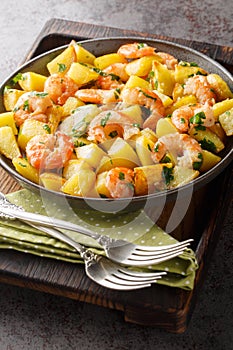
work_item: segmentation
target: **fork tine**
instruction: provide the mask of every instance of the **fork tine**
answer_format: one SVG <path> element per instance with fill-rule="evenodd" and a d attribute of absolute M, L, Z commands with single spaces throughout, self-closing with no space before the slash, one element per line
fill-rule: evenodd
<path fill-rule="evenodd" d="M 116 284 L 130 286 L 150 284 L 153 282 L 157 282 L 156 281 L 158 278 L 144 280 L 140 281 L 136 280 L 131 280 L 123 279 L 121 275 L 110 275 L 112 276 L 108 276 L 108 278 L 106 278 L 106 280 Z"/>
<path fill-rule="evenodd" d="M 121 277 L 123 279 L 138 281 L 152 281 L 156 279 L 160 279 L 163 275 L 166 275 L 166 272 L 151 272 L 153 273 L 145 272 L 141 272 L 129 270 L 122 268 L 120 268 L 117 273 L 117 276 Z"/>
<path fill-rule="evenodd" d="M 159 246 L 150 246 L 136 245 L 135 249 L 142 252 L 161 252 L 165 250 L 166 251 L 173 250 L 180 247 L 187 247 L 193 240 L 194 239 L 189 239 L 187 240 L 173 244 L 169 245 Z"/>
<path fill-rule="evenodd" d="M 124 264 L 134 266 L 144 266 L 157 264 L 171 259 L 176 257 L 182 253 L 183 251 L 183 249 L 170 253 L 161 255 L 162 256 L 157 256 L 156 259 L 153 255 L 152 257 L 148 256 L 142 256 L 134 255 L 132 254 L 129 258 L 124 260 Z"/>
<path fill-rule="evenodd" d="M 156 283 L 158 279 L 162 278 L 163 275 L 166 275 L 166 272 L 162 271 L 163 272 L 147 272 L 133 271 L 123 267 L 119 265 L 119 266 L 111 262 L 111 272 L 109 274 L 105 275 L 101 283 L 103 285 L 113 289 L 122 290 L 129 290 L 143 288 L 151 286 L 151 283 Z"/>
<path fill-rule="evenodd" d="M 146 272 L 137 271 L 122 267 L 121 267 L 118 269 L 127 275 L 138 277 L 144 277 L 145 275 L 149 277 L 156 277 L 168 274 L 164 271 L 160 271 Z"/>
<path fill-rule="evenodd" d="M 100 283 L 103 285 L 103 286 L 108 288 L 117 290 L 122 291 L 127 291 L 140 289 L 145 288 L 147 288 L 151 286 L 151 283 L 137 284 L 133 285 L 129 285 L 113 282 L 112 282 L 109 280 L 105 280 Z"/>
<path fill-rule="evenodd" d="M 123 285 L 126 288 L 130 288 L 134 286 L 137 286 L 137 288 L 141 287 L 150 286 L 152 282 L 153 283 L 156 283 L 158 279 L 160 279 L 165 273 L 155 273 L 154 276 L 150 276 L 152 277 L 147 276 L 147 273 L 141 273 L 138 274 L 134 272 L 133 274 L 123 269 L 118 269 L 120 270 L 116 270 L 116 272 L 106 277 L 105 280 L 110 283 L 115 284 L 115 288 L 118 288 L 120 285 L 123 289 Z M 153 273 L 151 274 L 148 275 L 153 275 Z"/>
<path fill-rule="evenodd" d="M 179 247 L 173 250 L 165 251 L 167 250 L 160 252 L 155 253 L 153 252 L 144 252 L 142 253 L 136 249 L 130 254 L 132 254 L 131 258 L 140 259 L 155 259 L 165 257 L 167 256 L 168 257 L 175 254 L 179 254 L 178 255 L 184 251 L 187 247 Z"/>

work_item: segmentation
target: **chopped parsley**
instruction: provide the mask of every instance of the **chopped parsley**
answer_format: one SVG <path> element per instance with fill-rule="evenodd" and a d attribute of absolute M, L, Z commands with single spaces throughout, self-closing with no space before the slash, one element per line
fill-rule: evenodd
<path fill-rule="evenodd" d="M 133 123 L 132 125 L 135 127 L 140 128 L 140 124 L 138 123 Z"/>
<path fill-rule="evenodd" d="M 150 152 L 152 151 L 150 144 L 147 144 L 147 147 Z"/>
<path fill-rule="evenodd" d="M 37 92 L 35 91 L 31 93 L 32 96 L 41 97 L 42 98 L 48 96 L 48 93 L 44 92 Z"/>
<path fill-rule="evenodd" d="M 100 69 L 96 67 L 92 67 L 92 70 L 102 76 L 106 76 L 106 73 L 104 72 Z M 87 66 L 86 64 L 82 63 L 81 62 L 82 65 Z"/>
<path fill-rule="evenodd" d="M 179 64 L 181 66 L 196 67 L 198 67 L 198 64 L 196 62 L 192 62 L 180 61 Z"/>
<path fill-rule="evenodd" d="M 16 113 L 20 108 L 19 107 L 15 107 L 13 110 L 13 113 Z"/>
<path fill-rule="evenodd" d="M 117 75 L 111 73 L 109 74 L 108 74 L 111 78 L 112 81 L 119 81 L 120 79 L 121 78 Z"/>
<path fill-rule="evenodd" d="M 204 73 L 199 70 L 194 74 L 192 74 L 188 75 L 188 78 L 192 77 L 196 75 L 208 76 L 207 75 L 207 73 Z"/>
<path fill-rule="evenodd" d="M 170 157 L 167 155 L 166 155 L 162 158 L 161 163 L 170 163 L 171 161 Z"/>
<path fill-rule="evenodd" d="M 102 118 L 100 123 L 102 127 L 105 127 L 111 115 L 111 112 L 108 112 L 104 118 Z"/>
<path fill-rule="evenodd" d="M 23 105 L 23 110 L 25 111 L 29 111 L 29 100 L 26 100 Z"/>
<path fill-rule="evenodd" d="M 119 81 L 120 79 L 121 78 L 117 75 L 112 73 L 107 73 L 96 67 L 92 67 L 91 69 L 95 72 L 99 74 L 101 76 L 105 77 L 110 76 L 112 81 L 116 81 L 114 80 Z M 85 64 L 81 63 L 81 64 L 86 66 Z"/>
<path fill-rule="evenodd" d="M 165 166 L 164 166 L 162 171 L 162 175 L 165 181 L 166 185 L 169 185 L 172 180 L 174 179 L 173 172 L 173 168 L 169 168 Z"/>
<path fill-rule="evenodd" d="M 158 79 L 153 79 L 154 88 L 157 89 L 158 89 L 158 85 L 159 85 Z"/>
<path fill-rule="evenodd" d="M 195 130 L 204 130 L 206 129 L 204 125 L 202 124 L 204 124 L 203 119 L 206 119 L 206 116 L 204 112 L 198 112 L 200 113 L 196 113 L 193 117 L 190 118 L 190 123 L 195 125 Z"/>
<path fill-rule="evenodd" d="M 198 170 L 199 169 L 201 165 L 203 160 L 203 156 L 201 152 L 200 154 L 199 152 L 198 157 L 200 160 L 200 161 L 193 162 L 193 168 L 194 170 Z"/>
<path fill-rule="evenodd" d="M 147 47 L 147 44 L 143 43 L 138 43 L 137 46 L 138 50 L 139 49 L 146 47 Z"/>
<path fill-rule="evenodd" d="M 74 143 L 75 147 L 82 147 L 86 145 L 86 143 L 82 141 L 76 140 Z"/>
<path fill-rule="evenodd" d="M 103 198 L 108 198 L 105 194 L 99 193 L 100 197 Z"/>
<path fill-rule="evenodd" d="M 148 94 L 142 90 L 140 88 L 140 91 L 145 97 L 153 99 L 155 102 L 157 99 L 157 98 L 152 96 Z"/>
<path fill-rule="evenodd" d="M 156 143 L 154 148 L 154 152 L 158 152 L 159 150 L 159 143 Z"/>
<path fill-rule="evenodd" d="M 123 172 L 119 172 L 119 178 L 120 180 L 124 180 L 125 178 L 125 174 Z"/>
<path fill-rule="evenodd" d="M 116 88 L 114 92 L 115 98 L 116 100 L 119 99 L 120 94 L 121 92 L 120 88 Z"/>
<path fill-rule="evenodd" d="M 201 145 L 202 148 L 211 152 L 216 152 L 217 149 L 216 146 L 211 140 L 207 139 L 204 136 L 204 139 L 200 141 L 199 141 Z"/>
<path fill-rule="evenodd" d="M 50 134 L 51 133 L 51 129 L 49 125 L 48 124 L 44 124 L 43 127 L 44 131 L 45 130 Z"/>
<path fill-rule="evenodd" d="M 118 137 L 118 133 L 115 129 L 114 131 L 111 131 L 108 136 L 110 136 L 112 138 L 116 137 L 117 135 Z"/>
<path fill-rule="evenodd" d="M 194 62 L 190 62 L 190 66 L 193 67 L 198 67 L 198 64 Z"/>
<path fill-rule="evenodd" d="M 61 63 L 58 63 L 59 69 L 58 69 L 60 73 L 64 72 L 66 69 L 67 68 L 65 64 Z"/>
<path fill-rule="evenodd" d="M 189 66 L 189 63 L 185 61 L 180 61 L 179 64 L 179 66 L 184 66 L 182 67 Z"/>
<path fill-rule="evenodd" d="M 16 85 L 20 80 L 22 81 L 26 79 L 23 75 L 22 73 L 18 73 L 17 75 L 10 80 L 10 85 Z"/>
<path fill-rule="evenodd" d="M 155 72 L 154 71 L 150 71 L 148 75 L 148 78 L 154 78 L 155 74 Z"/>

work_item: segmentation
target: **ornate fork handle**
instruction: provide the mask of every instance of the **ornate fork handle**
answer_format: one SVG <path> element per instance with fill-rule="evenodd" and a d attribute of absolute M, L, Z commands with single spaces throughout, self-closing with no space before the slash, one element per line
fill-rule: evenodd
<path fill-rule="evenodd" d="M 32 224 L 37 224 L 35 227 L 38 228 L 40 227 L 38 225 L 49 227 L 55 227 L 81 233 L 92 238 L 98 242 L 102 247 L 107 247 L 117 241 L 105 235 L 101 235 L 95 232 L 85 228 L 79 225 L 52 217 L 49 217 L 44 215 L 31 213 L 27 212 L 21 207 L 9 202 L 3 194 L 0 194 L 0 217 L 1 217 L 13 220 L 16 218 Z M 66 238 L 70 239 L 67 235 Z M 74 240 L 73 243 L 77 243 Z M 61 239 L 60 237 L 57 238 Z"/>

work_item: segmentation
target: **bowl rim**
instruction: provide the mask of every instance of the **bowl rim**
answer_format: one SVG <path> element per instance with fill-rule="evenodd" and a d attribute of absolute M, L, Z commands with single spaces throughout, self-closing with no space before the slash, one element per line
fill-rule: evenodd
<path fill-rule="evenodd" d="M 130 199 L 134 202 L 143 201 L 150 199 L 159 199 L 165 196 L 168 196 L 172 198 L 177 195 L 177 192 L 185 192 L 194 187 L 197 189 L 213 180 L 217 176 L 230 164 L 233 159 L 233 145 L 230 151 L 221 159 L 219 163 L 206 172 L 200 175 L 196 178 L 188 183 L 182 186 L 141 196 L 135 196 L 128 198 L 117 198 L 85 197 L 67 194 L 47 189 L 39 184 L 34 183 L 20 175 L 14 168 L 9 165 L 11 161 L 2 155 L 0 155 L 0 165 L 4 169 L 20 183 L 31 187 L 38 191 L 44 191 L 49 194 L 67 198 L 73 200 L 80 200 L 87 199 L 96 202 L 102 201 L 106 202 L 121 201 L 125 202 L 125 201 Z M 108 41 L 141 42 L 166 45 L 183 50 L 192 54 L 200 57 L 211 64 L 216 67 L 226 75 L 233 85 L 233 76 L 227 69 L 218 62 L 203 53 L 185 45 L 166 40 L 140 36 L 114 36 L 112 37 L 100 37 L 78 41 L 77 43 L 83 45 L 97 42 L 99 43 Z M 16 75 L 34 63 L 49 55 L 61 52 L 70 45 L 68 44 L 62 45 L 47 51 L 30 59 L 22 64 L 6 77 L 0 85 L 1 96 L 2 95 L 5 87 L 10 80 Z M 233 137 L 227 137 L 232 141 Z"/>

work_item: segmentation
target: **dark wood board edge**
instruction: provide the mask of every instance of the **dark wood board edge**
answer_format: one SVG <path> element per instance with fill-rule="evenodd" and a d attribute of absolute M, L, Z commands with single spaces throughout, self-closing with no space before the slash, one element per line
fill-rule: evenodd
<path fill-rule="evenodd" d="M 140 37 L 150 39 L 156 39 L 169 41 L 189 47 L 190 47 L 205 54 L 221 63 L 232 72 L 233 56 L 233 47 L 223 46 L 205 42 L 194 41 L 154 34 L 150 34 L 133 30 L 122 29 L 106 26 L 92 24 L 81 22 L 75 22 L 56 18 L 52 18 L 45 23 L 45 24 L 30 50 L 26 55 L 25 60 L 29 60 L 36 51 L 38 47 L 38 43 L 44 38 L 50 35 L 54 35 L 54 34 L 62 36 L 71 35 L 75 35 L 80 38 L 80 40 L 84 39 L 105 37 L 122 36 Z"/>
<path fill-rule="evenodd" d="M 197 274 L 195 289 L 191 293 L 176 289 L 172 290 L 177 303 L 173 308 L 156 309 L 158 306 L 154 308 L 149 305 L 140 309 L 140 305 L 135 306 L 129 297 L 125 297 L 117 292 L 114 298 L 111 292 L 104 290 L 100 287 L 95 285 L 90 285 L 89 281 L 83 283 L 82 290 L 79 290 L 80 283 L 86 278 L 81 266 L 68 268 L 67 272 L 72 275 L 78 273 L 74 278 L 76 288 L 68 287 L 56 280 L 46 284 L 46 279 L 41 278 L 39 266 L 46 268 L 49 263 L 49 268 L 55 274 L 62 267 L 68 266 L 67 264 L 40 258 L 34 256 L 34 268 L 31 269 L 31 273 L 26 279 L 25 272 L 30 264 L 30 257 L 24 253 L 12 252 L 12 257 L 17 257 L 23 263 L 19 265 L 24 269 L 14 270 L 16 266 L 12 267 L 10 274 L 6 273 L 1 274 L 0 280 L 5 283 L 9 283 L 74 299 L 118 310 L 123 311 L 126 321 L 146 325 L 159 327 L 174 333 L 183 333 L 186 329 L 198 292 L 203 282 L 204 269 L 206 274 L 207 257 L 210 253 L 213 243 L 219 236 L 222 220 L 219 220 L 220 227 L 217 227 L 214 217 L 212 220 L 213 230 L 210 224 L 208 229 L 204 232 L 198 248 L 200 267 Z M 48 21 L 25 59 L 29 59 L 35 54 L 36 49 L 44 38 L 46 40 L 55 35 L 60 37 L 73 34 L 81 39 L 85 39 L 91 37 L 100 37 L 103 32 L 109 36 L 117 36 L 128 35 L 132 36 L 132 32 L 114 28 L 110 28 L 82 23 L 69 22 L 57 19 L 53 19 Z M 135 36 L 148 37 L 148 34 L 144 33 L 133 32 Z M 208 48 L 214 54 L 219 51 L 210 45 L 206 44 Z M 221 219 L 226 211 L 222 210 L 215 214 Z M 151 37 L 169 40 L 164 37 L 149 35 Z M 161 286 L 165 293 L 168 288 Z M 181 44 L 185 44 L 183 40 L 178 40 Z M 144 318 L 140 317 L 143 313 Z M 206 248 L 208 246 L 208 253 Z"/>

